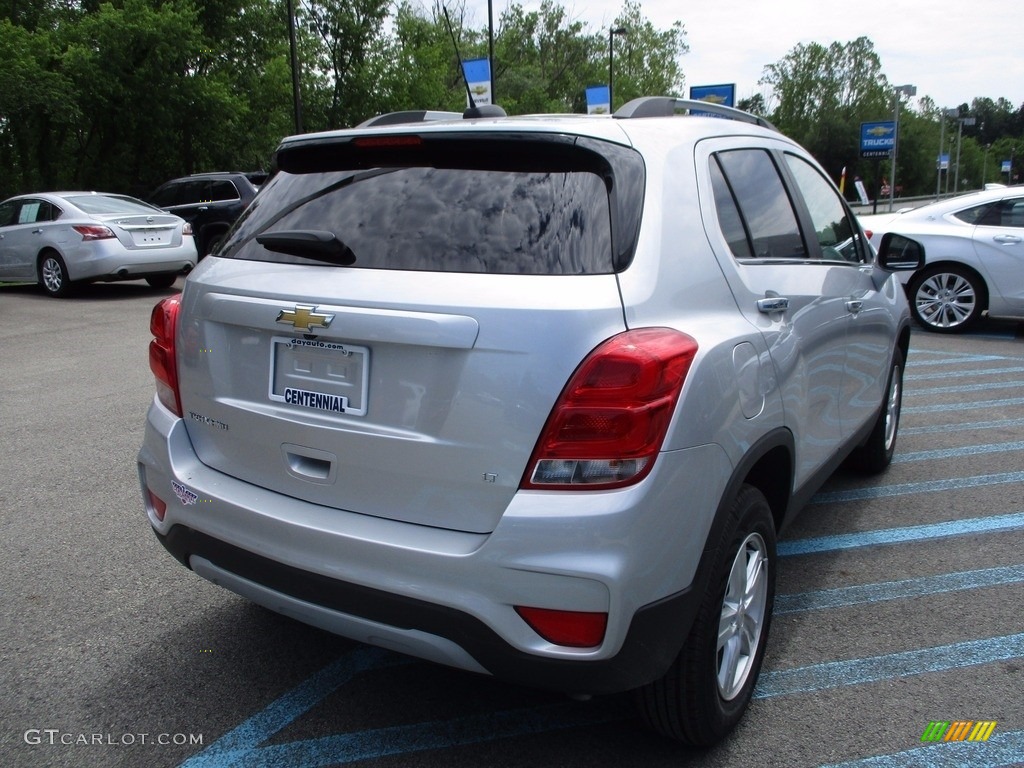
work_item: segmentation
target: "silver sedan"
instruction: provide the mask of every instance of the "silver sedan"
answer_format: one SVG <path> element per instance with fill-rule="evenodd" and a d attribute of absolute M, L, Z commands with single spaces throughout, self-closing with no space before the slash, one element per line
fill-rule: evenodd
<path fill-rule="evenodd" d="M 926 256 L 925 266 L 913 273 L 897 273 L 906 285 L 912 313 L 918 322 L 928 330 L 946 333 L 962 332 L 974 324 L 985 311 L 996 317 L 1024 317 L 1024 186 L 994 188 L 895 213 L 860 217 L 861 223 L 876 246 L 885 232 L 910 236 L 924 245 Z"/>
<path fill-rule="evenodd" d="M 183 219 L 128 196 L 94 192 L 57 192 L 17 196 L 0 203 L 0 281 L 38 281 L 51 296 L 66 297 L 76 282 L 126 280 L 144 278 L 154 287 L 169 287 L 179 275 L 189 272 L 197 263 L 197 252 L 190 225 Z"/>

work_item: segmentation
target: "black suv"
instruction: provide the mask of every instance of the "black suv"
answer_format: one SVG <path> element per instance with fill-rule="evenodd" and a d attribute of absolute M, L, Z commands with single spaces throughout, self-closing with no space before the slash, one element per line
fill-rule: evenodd
<path fill-rule="evenodd" d="M 217 172 L 196 174 L 168 181 L 155 190 L 147 199 L 150 203 L 182 217 L 192 223 L 199 259 L 214 250 L 229 228 L 256 195 L 260 185 L 266 178 L 266 173 Z"/>

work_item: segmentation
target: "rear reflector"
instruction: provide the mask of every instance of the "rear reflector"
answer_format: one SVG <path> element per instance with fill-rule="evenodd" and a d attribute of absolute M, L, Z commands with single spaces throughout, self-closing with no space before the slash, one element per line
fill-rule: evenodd
<path fill-rule="evenodd" d="M 147 488 L 147 493 L 150 504 L 158 520 L 162 522 L 165 516 L 167 506 L 165 502 L 154 494 L 151 489 Z"/>
<path fill-rule="evenodd" d="M 607 624 L 607 613 L 599 612 L 584 612 L 557 610 L 522 606 L 514 606 L 515 610 L 537 634 L 549 642 L 560 646 L 586 648 L 599 646 L 603 640 Z"/>

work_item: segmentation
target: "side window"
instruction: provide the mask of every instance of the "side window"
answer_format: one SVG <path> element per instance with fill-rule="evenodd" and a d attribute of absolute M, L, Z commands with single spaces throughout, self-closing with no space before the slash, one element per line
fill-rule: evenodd
<path fill-rule="evenodd" d="M 164 208 L 170 207 L 179 204 L 181 184 L 170 184 L 158 190 L 153 196 L 151 200 L 152 204 Z"/>
<path fill-rule="evenodd" d="M 209 196 L 208 200 L 217 201 L 225 201 L 236 200 L 240 197 L 235 187 L 230 181 L 224 180 L 210 181 Z"/>
<path fill-rule="evenodd" d="M 710 166 L 712 185 L 717 214 L 720 227 L 731 250 L 737 258 L 746 259 L 753 258 L 749 235 L 746 230 L 734 197 L 723 174 L 717 159 L 713 157 L 710 162 Z"/>
<path fill-rule="evenodd" d="M 830 183 L 809 163 L 796 155 L 785 154 L 786 162 L 801 193 L 810 214 L 815 236 L 822 250 L 822 259 L 830 261 L 843 261 L 860 264 L 868 261 L 867 253 L 858 227 Z"/>
<path fill-rule="evenodd" d="M 0 204 L 0 227 L 9 226 L 13 225 L 15 223 L 15 215 L 17 207 L 17 201 L 8 201 Z"/>
<path fill-rule="evenodd" d="M 984 214 L 977 219 L 975 223 L 982 226 L 1013 227 L 1020 228 L 1024 227 L 1024 198 L 1004 200 L 987 208 Z"/>
<path fill-rule="evenodd" d="M 22 203 L 18 216 L 18 224 L 25 224 L 35 223 L 41 220 L 45 220 L 45 216 L 40 215 L 46 213 L 43 209 L 46 204 L 42 201 L 36 200 L 25 200 Z"/>
<path fill-rule="evenodd" d="M 775 164 L 767 151 L 759 149 L 725 151 L 717 154 L 716 158 L 728 187 L 731 191 L 743 225 L 748 243 L 746 253 L 733 252 L 738 257 L 771 260 L 785 259 L 806 260 L 808 256 L 792 205 Z M 719 218 L 723 215 L 720 208 Z"/>
<path fill-rule="evenodd" d="M 959 211 L 953 214 L 954 217 L 968 224 L 975 225 L 983 223 L 987 218 L 991 218 L 993 214 L 998 218 L 997 204 L 992 203 L 982 205 L 973 207 Z"/>

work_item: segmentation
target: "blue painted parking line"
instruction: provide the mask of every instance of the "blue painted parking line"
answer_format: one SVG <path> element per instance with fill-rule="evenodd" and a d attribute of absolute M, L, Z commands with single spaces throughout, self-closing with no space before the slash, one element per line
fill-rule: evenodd
<path fill-rule="evenodd" d="M 1024 398 L 1010 398 L 997 400 L 937 404 L 925 406 L 905 406 L 901 409 L 903 414 L 911 413 L 916 414 L 939 413 L 950 411 L 961 411 L 993 408 L 991 409 L 1024 405 Z"/>
<path fill-rule="evenodd" d="M 980 533 L 1024 529 L 1024 513 L 1009 514 L 952 521 L 939 523 L 803 539 L 779 541 L 777 548 L 778 556 L 794 556 L 857 548 L 866 546 L 883 545 Z"/>
<path fill-rule="evenodd" d="M 762 672 L 753 697 L 763 699 L 807 693 L 853 685 L 858 685 L 955 669 L 1024 657 L 1024 633 L 1014 635 L 967 641 L 948 645 L 843 661 L 829 662 L 791 669 Z"/>
<path fill-rule="evenodd" d="M 973 353 L 963 353 L 944 350 L 936 350 L 920 349 L 911 347 L 908 366 L 913 368 L 931 365 L 942 365 L 997 361 L 1016 359 L 1012 356 L 998 355 L 980 355 Z"/>
<path fill-rule="evenodd" d="M 1024 582 L 1024 564 L 944 574 L 903 580 L 868 584 L 776 596 L 774 613 L 778 615 L 816 610 L 833 609 L 865 604 Z"/>
<path fill-rule="evenodd" d="M 930 397 L 935 395 L 956 394 L 962 394 L 1006 388 L 1019 388 L 1024 386 L 1024 382 L 1017 380 L 1013 381 L 1006 381 L 966 384 L 966 385 L 924 388 L 915 387 L 906 392 L 908 397 Z"/>
<path fill-rule="evenodd" d="M 966 457 L 1024 450 L 1024 441 L 1017 441 L 1013 442 L 985 444 L 953 448 L 901 453 L 893 457 L 893 463 L 901 463 Z"/>
<path fill-rule="evenodd" d="M 813 496 L 810 503 L 815 504 L 838 503 L 859 500 L 885 498 L 923 493 L 956 490 L 1013 483 L 1024 482 L 1024 472 L 1009 472 L 975 476 L 971 476 L 929 481 L 878 486 L 840 491 L 819 493 Z"/>
<path fill-rule="evenodd" d="M 913 374 L 908 374 L 904 376 L 904 382 L 919 381 L 930 381 L 939 379 L 947 380 L 953 378 L 959 378 L 976 377 L 993 375 L 1019 374 L 1024 373 L 1024 367 L 1009 367 L 1007 368 L 970 369 L 955 371 L 950 371 L 944 370 L 931 373 Z"/>
<path fill-rule="evenodd" d="M 912 749 L 893 754 L 876 756 L 840 763 L 831 764 L 820 768 L 917 768 L 977 768 L 982 765 L 991 768 L 1008 767 L 1024 763 L 1024 731 L 1012 731 L 1004 733 L 997 733 L 985 742 L 944 742 Z"/>
<path fill-rule="evenodd" d="M 913 436 L 931 434 L 943 434 L 958 431 L 971 431 L 991 429 L 1000 429 L 1024 426 L 1024 419 L 1003 419 L 990 421 L 914 426 L 900 426 L 899 434 L 903 436 Z"/>

